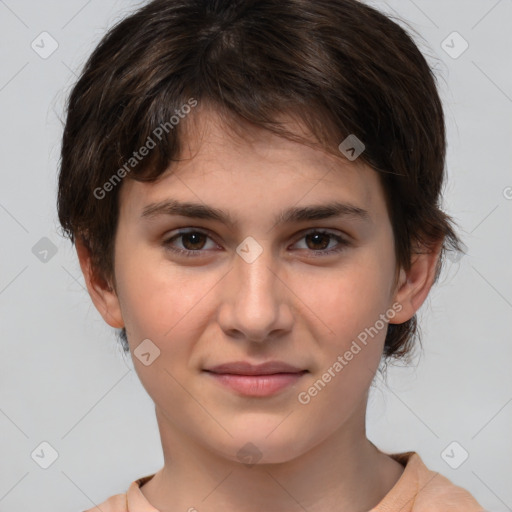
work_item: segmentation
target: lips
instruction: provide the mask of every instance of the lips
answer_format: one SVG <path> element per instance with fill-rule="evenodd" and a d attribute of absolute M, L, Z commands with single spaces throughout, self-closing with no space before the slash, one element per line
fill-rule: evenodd
<path fill-rule="evenodd" d="M 243 361 L 236 361 L 238 362 L 227 363 L 215 366 L 206 370 L 213 373 L 220 374 L 245 375 L 249 376 L 266 375 L 278 374 L 285 373 L 294 374 L 306 372 L 308 370 L 301 369 L 283 362 L 277 361 L 267 362 L 262 364 L 256 365 Z"/>
<path fill-rule="evenodd" d="M 297 384 L 308 371 L 299 368 L 280 361 L 269 362 L 257 365 L 242 361 L 239 361 L 215 366 L 205 370 L 206 375 L 212 378 L 213 381 L 223 387 L 235 392 L 240 396 L 255 397 L 268 397 Z"/>

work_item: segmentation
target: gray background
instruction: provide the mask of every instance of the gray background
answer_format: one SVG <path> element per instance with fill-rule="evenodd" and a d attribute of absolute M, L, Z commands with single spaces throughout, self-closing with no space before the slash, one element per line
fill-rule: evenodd
<path fill-rule="evenodd" d="M 163 461 L 152 403 L 139 382 L 131 364 L 116 345 L 113 330 L 103 322 L 88 297 L 73 246 L 59 236 L 56 212 L 56 184 L 64 101 L 80 67 L 108 27 L 137 4 L 115 0 L 66 1 L 0 0 L 0 104 L 1 108 L 0 269 L 0 512 L 70 512 L 89 508 L 118 492 L 125 492 L 130 481 L 160 469 Z M 427 42 L 415 38 L 440 76 L 440 86 L 446 110 L 449 142 L 448 167 L 449 178 L 445 193 L 445 207 L 458 223 L 469 255 L 452 261 L 420 311 L 424 351 L 414 367 L 389 369 L 388 384 L 380 383 L 372 393 L 368 415 L 368 438 L 387 452 L 416 450 L 429 467 L 469 490 L 487 509 L 498 512 L 512 510 L 512 442 L 510 438 L 512 413 L 511 341 L 512 271 L 510 266 L 512 205 L 512 87 L 511 54 L 512 0 L 400 1 L 371 2 L 381 10 L 404 18 Z M 39 43 L 39 53 L 51 50 L 51 40 L 40 33 L 46 30 L 58 44 L 57 51 L 43 59 L 30 45 Z M 462 55 L 463 41 L 454 35 L 447 39 L 449 55 L 441 44 L 456 30 L 470 46 Z M 447 464 L 459 462 L 464 449 L 470 457 L 455 470 Z M 458 443 L 450 458 L 441 455 L 454 440 Z M 39 466 L 51 462 L 52 448 L 58 457 L 47 470 Z M 57 252 L 45 255 L 38 252 L 53 246 Z"/>

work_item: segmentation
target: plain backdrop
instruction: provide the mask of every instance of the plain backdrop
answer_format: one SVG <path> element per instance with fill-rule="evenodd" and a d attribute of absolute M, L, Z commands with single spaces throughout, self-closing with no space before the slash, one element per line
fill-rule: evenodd
<path fill-rule="evenodd" d="M 135 7 L 136 2 L 115 0 L 0 0 L 0 138 L 1 144 L 0 231 L 0 512 L 70 512 L 92 507 L 113 494 L 126 491 L 132 480 L 159 470 L 163 462 L 153 404 L 139 382 L 131 362 L 123 357 L 110 327 L 104 323 L 87 294 L 73 246 L 59 235 L 56 211 L 56 185 L 64 102 L 85 60 L 108 27 Z M 469 490 L 489 511 L 512 511 L 512 352 L 511 333 L 512 304 L 511 235 L 512 205 L 512 139 L 511 0 L 389 0 L 370 4 L 409 23 L 422 37 L 413 36 L 437 73 L 446 114 L 449 146 L 444 206 L 457 222 L 468 253 L 460 261 L 453 257 L 419 314 L 423 337 L 423 353 L 411 367 L 389 369 L 387 385 L 381 381 L 371 393 L 367 426 L 370 440 L 387 452 L 417 451 L 427 466 Z"/>

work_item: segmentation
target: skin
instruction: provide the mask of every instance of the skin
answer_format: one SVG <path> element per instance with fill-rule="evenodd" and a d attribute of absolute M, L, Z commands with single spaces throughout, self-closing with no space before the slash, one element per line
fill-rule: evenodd
<path fill-rule="evenodd" d="M 378 175 L 371 168 L 262 131 L 247 128 L 242 139 L 227 129 L 214 110 L 200 108 L 186 120 L 186 141 L 181 160 L 156 183 L 142 183 L 124 179 L 120 193 L 120 214 L 115 243 L 115 284 L 106 282 L 92 270 L 89 251 L 78 241 L 77 252 L 91 298 L 107 323 L 115 328 L 126 327 L 132 354 L 143 339 L 151 339 L 161 353 L 148 367 L 133 356 L 134 366 L 143 385 L 154 402 L 166 465 L 141 490 L 152 505 L 162 512 L 195 508 L 199 511 L 297 511 L 369 511 L 388 493 L 405 468 L 376 448 L 366 437 L 365 416 L 369 389 L 380 361 L 387 328 L 382 328 L 306 406 L 298 402 L 298 394 L 309 389 L 349 348 L 353 340 L 396 303 L 402 307 L 389 322 L 401 323 L 411 318 L 425 300 L 432 285 L 440 244 L 434 252 L 415 255 L 409 273 L 395 267 L 393 233 Z M 277 359 L 309 371 L 296 383 L 269 397 L 245 397 L 213 381 L 203 368 L 240 359 L 258 363 Z M 369 222 L 343 217 L 276 226 L 273 218 L 284 208 L 325 203 L 334 199 L 362 207 L 370 213 Z M 141 219 L 144 206 L 169 198 L 206 204 L 227 211 L 238 223 L 232 230 L 218 221 L 166 216 Z M 176 237 L 170 246 L 199 253 L 195 258 L 176 255 L 163 244 L 184 228 L 196 228 L 207 234 L 204 238 Z M 256 260 L 248 264 L 235 250 L 250 235 L 264 250 Z M 256 446 L 262 457 L 251 467 L 240 461 L 236 453 L 249 442 Z M 334 237 L 312 239 L 303 232 L 315 228 L 329 231 L 351 242 L 342 247 Z M 341 252 L 321 256 L 322 251 L 339 247 Z M 294 124 L 297 133 L 305 133 L 299 124 Z"/>

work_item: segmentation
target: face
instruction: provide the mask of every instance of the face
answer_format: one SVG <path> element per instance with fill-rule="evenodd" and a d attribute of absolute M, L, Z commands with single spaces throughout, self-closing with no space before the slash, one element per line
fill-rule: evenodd
<path fill-rule="evenodd" d="M 226 129 L 214 112 L 203 110 L 190 126 L 182 158 L 159 181 L 147 184 L 125 179 L 120 192 L 120 213 L 115 245 L 115 267 L 118 307 L 110 310 L 126 328 L 135 368 L 170 435 L 183 436 L 227 459 L 240 460 L 241 450 L 257 451 L 269 462 L 286 462 L 356 425 L 361 435 L 367 393 L 381 358 L 388 321 L 399 318 L 394 287 L 395 259 L 393 233 L 379 176 L 370 168 L 261 131 L 247 132 L 248 139 L 240 139 Z M 255 366 L 268 362 L 278 365 L 249 370 L 242 366 L 213 370 L 220 365 L 241 362 Z M 322 208 L 323 214 L 307 216 L 309 211 L 337 203 L 339 209 Z M 192 203 L 198 207 L 179 208 L 182 203 Z"/>

